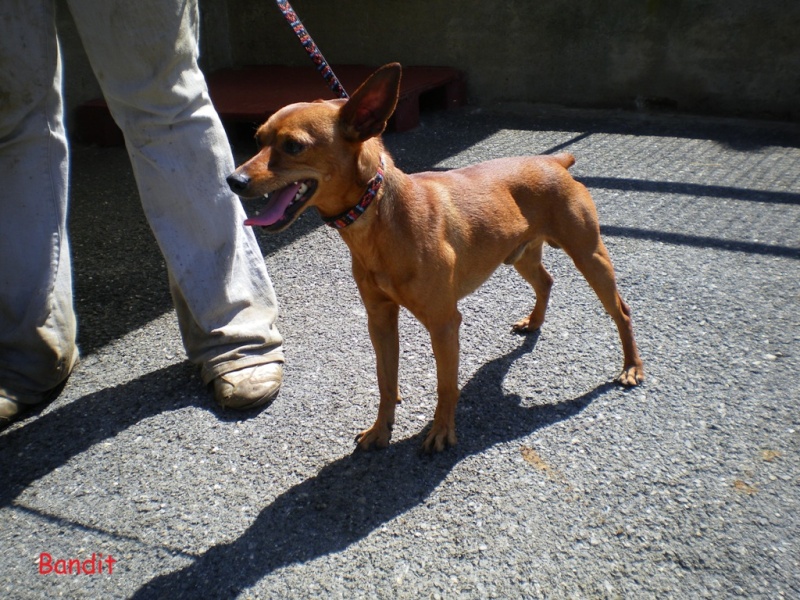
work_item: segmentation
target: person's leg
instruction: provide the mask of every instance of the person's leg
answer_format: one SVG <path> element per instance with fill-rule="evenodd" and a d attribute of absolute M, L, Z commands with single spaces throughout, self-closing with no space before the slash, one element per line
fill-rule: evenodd
<path fill-rule="evenodd" d="M 42 400 L 68 377 L 78 357 L 69 249 L 66 229 L 68 154 L 64 130 L 61 90 L 61 68 L 52 0 L 12 0 L 0 22 L 0 158 L 0 318 L 0 420 L 12 417 L 18 408 L 15 403 L 32 404 Z"/>
<path fill-rule="evenodd" d="M 103 0 L 67 0 L 83 42 L 112 114 L 124 133 L 145 213 L 167 262 L 172 292 L 187 353 L 192 361 L 202 366 L 202 376 L 206 382 L 242 368 L 283 361 L 282 340 L 276 326 L 277 310 L 275 295 L 254 235 L 243 223 L 245 216 L 239 201 L 228 189 L 224 178 L 235 168 L 226 135 L 210 101 L 204 78 L 198 66 L 198 13 L 196 0 Z"/>

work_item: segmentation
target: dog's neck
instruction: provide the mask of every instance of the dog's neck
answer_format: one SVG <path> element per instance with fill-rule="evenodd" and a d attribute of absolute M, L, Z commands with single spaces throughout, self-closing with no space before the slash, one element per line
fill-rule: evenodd
<path fill-rule="evenodd" d="M 326 224 L 338 230 L 344 229 L 355 222 L 362 215 L 377 196 L 384 181 L 384 175 L 385 163 L 384 154 L 382 153 L 379 159 L 379 164 L 375 175 L 368 182 L 365 191 L 357 204 L 343 213 L 333 217 L 324 218 Z"/>

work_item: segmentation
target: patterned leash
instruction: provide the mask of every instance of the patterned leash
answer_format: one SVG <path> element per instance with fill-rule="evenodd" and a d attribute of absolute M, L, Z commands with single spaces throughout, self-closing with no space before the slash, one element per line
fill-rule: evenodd
<path fill-rule="evenodd" d="M 279 9 L 307 52 L 331 90 L 338 98 L 348 98 L 349 96 L 309 34 L 288 1 L 286 0 L 276 0 Z"/>

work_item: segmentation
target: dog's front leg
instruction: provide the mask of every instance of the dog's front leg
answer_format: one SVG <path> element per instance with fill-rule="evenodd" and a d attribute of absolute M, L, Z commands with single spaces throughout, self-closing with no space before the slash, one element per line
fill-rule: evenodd
<path fill-rule="evenodd" d="M 368 328 L 376 357 L 377 375 L 380 394 L 380 402 L 376 421 L 371 427 L 358 434 L 356 441 L 360 449 L 367 450 L 372 447 L 383 448 L 388 446 L 395 418 L 395 408 L 400 401 L 398 381 L 399 353 L 399 345 L 398 324 L 399 306 L 390 300 L 361 292 L 368 315 Z"/>
<path fill-rule="evenodd" d="M 444 319 L 424 323 L 430 334 L 437 368 L 437 386 L 438 400 L 432 427 L 423 444 L 423 451 L 428 453 L 439 452 L 450 446 L 454 446 L 457 442 L 455 423 L 455 412 L 460 393 L 458 386 L 459 342 L 459 330 L 461 322 L 461 315 L 455 307 L 453 312 Z"/>

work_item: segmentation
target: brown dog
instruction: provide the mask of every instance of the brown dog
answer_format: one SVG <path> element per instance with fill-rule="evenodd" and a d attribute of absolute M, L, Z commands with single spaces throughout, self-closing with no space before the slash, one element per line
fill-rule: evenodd
<path fill-rule="evenodd" d="M 323 218 L 337 228 L 351 251 L 353 274 L 368 315 L 368 328 L 376 355 L 380 402 L 376 423 L 356 437 L 359 448 L 388 446 L 399 396 L 398 381 L 399 346 L 398 323 L 399 306 L 405 306 L 430 332 L 437 369 L 438 402 L 432 427 L 423 444 L 424 451 L 439 451 L 456 443 L 455 412 L 458 397 L 459 328 L 461 319 L 456 303 L 481 285 L 501 263 L 512 264 L 535 291 L 536 301 L 532 313 L 512 326 L 516 332 L 536 331 L 543 323 L 552 281 L 541 261 L 543 242 L 563 248 L 590 284 L 617 325 L 625 360 L 619 383 L 633 387 L 643 380 L 643 366 L 635 343 L 629 309 L 618 293 L 612 264 L 601 238 L 595 206 L 586 188 L 571 177 L 566 169 L 575 162 L 572 154 L 498 159 L 448 172 L 406 174 L 395 167 L 379 136 L 397 105 L 401 68 L 395 62 L 376 71 L 349 99 L 288 105 L 269 118 L 256 132 L 260 151 L 227 178 L 231 189 L 245 199 L 271 195 L 265 212 L 246 223 L 277 231 L 289 226 L 308 206 L 316 206 Z"/>

